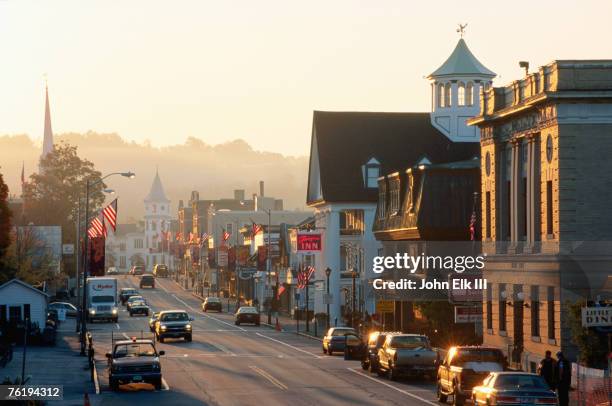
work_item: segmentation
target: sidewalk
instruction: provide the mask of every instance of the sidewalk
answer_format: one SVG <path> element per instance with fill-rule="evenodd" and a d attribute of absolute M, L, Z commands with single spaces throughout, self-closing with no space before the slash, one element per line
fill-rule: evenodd
<path fill-rule="evenodd" d="M 84 393 L 95 394 L 95 386 L 91 381 L 88 366 L 87 357 L 80 356 L 80 346 L 77 334 L 75 332 L 75 319 L 67 319 L 59 327 L 55 346 L 28 346 L 26 352 L 25 376 L 30 378 L 27 385 L 63 385 L 63 398 L 62 405 L 83 405 Z M 13 380 L 17 377 L 21 377 L 22 372 L 23 346 L 15 346 L 13 350 L 13 359 L 4 368 L 0 368 L 0 374 L 2 381 L 7 376 Z"/>

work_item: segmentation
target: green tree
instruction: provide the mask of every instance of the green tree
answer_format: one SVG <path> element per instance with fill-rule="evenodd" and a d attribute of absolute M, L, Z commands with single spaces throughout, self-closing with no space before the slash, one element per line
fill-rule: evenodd
<path fill-rule="evenodd" d="M 104 195 L 103 190 L 105 186 L 103 182 L 98 182 L 102 177 L 99 171 L 95 170 L 93 163 L 78 156 L 76 147 L 66 143 L 60 143 L 55 146 L 55 150 L 40 160 L 40 172 L 32 174 L 24 186 L 25 222 L 37 225 L 62 225 L 62 238 L 64 243 L 76 243 L 76 223 L 78 212 L 79 198 L 82 203 L 82 220 L 84 216 L 84 198 L 87 180 L 97 185 L 90 187 L 89 218 L 95 215 L 104 201 Z"/>
<path fill-rule="evenodd" d="M 584 328 L 582 325 L 582 310 L 583 302 L 568 303 L 566 305 L 568 316 L 568 321 L 572 337 L 572 342 L 579 348 L 579 360 L 584 366 L 596 368 L 605 368 L 607 365 L 606 360 L 607 352 L 607 336 L 604 334 L 599 334 L 591 328 Z"/>

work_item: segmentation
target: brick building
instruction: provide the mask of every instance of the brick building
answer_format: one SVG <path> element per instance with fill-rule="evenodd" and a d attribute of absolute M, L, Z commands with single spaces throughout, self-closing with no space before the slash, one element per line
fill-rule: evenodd
<path fill-rule="evenodd" d="M 503 348 L 515 365 L 532 371 L 546 350 L 562 350 L 573 359 L 577 354 L 577 349 L 571 341 L 570 320 L 567 304 L 609 298 L 611 291 L 605 288 L 611 264 L 612 217 L 609 212 L 612 184 L 612 89 L 612 60 L 564 60 L 553 62 L 506 86 L 487 89 L 482 94 L 480 115 L 469 120 L 468 124 L 480 126 L 481 141 L 482 238 L 485 252 L 489 255 L 485 271 L 489 285 L 484 302 L 484 343 Z"/>

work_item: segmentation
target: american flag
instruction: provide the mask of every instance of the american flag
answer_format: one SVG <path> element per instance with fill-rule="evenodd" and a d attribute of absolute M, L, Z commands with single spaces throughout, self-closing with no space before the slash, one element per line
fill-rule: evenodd
<path fill-rule="evenodd" d="M 204 232 L 203 232 L 200 237 L 200 246 L 204 246 L 206 242 L 209 238 L 209 237 L 208 233 Z"/>
<path fill-rule="evenodd" d="M 261 230 L 262 232 L 262 226 L 253 222 L 252 229 L 253 236 L 256 236 Z"/>
<path fill-rule="evenodd" d="M 307 267 L 298 273 L 298 275 L 297 280 L 298 278 L 297 288 L 302 289 L 304 289 L 307 285 L 315 272 L 315 268 L 312 266 L 307 266 Z"/>
<path fill-rule="evenodd" d="M 222 238 L 224 242 L 228 240 L 229 239 L 231 234 L 224 229 L 223 228 L 223 233 Z"/>
<path fill-rule="evenodd" d="M 282 286 L 279 286 L 277 293 L 277 299 L 280 299 L 280 297 L 284 292 L 286 289 L 284 285 L 280 285 Z"/>
<path fill-rule="evenodd" d="M 176 235 L 176 240 L 179 241 L 182 239 L 182 233 L 178 232 Z"/>
<path fill-rule="evenodd" d="M 92 225 L 87 231 L 89 238 L 94 238 L 98 236 L 98 234 L 96 230 Z"/>
<path fill-rule="evenodd" d="M 104 208 L 102 212 L 104 216 L 111 226 L 114 232 L 115 230 L 116 232 L 117 216 L 117 199 L 114 199 L 109 205 Z"/>
<path fill-rule="evenodd" d="M 470 240 L 473 241 L 475 240 L 476 222 L 477 221 L 476 217 L 476 213 L 474 210 L 471 216 L 469 228 L 470 234 Z"/>
<path fill-rule="evenodd" d="M 103 220 L 101 221 L 99 217 L 95 217 L 91 222 L 92 227 L 96 230 L 97 234 L 97 236 L 102 236 L 104 231 L 105 226 L 104 228 Z"/>

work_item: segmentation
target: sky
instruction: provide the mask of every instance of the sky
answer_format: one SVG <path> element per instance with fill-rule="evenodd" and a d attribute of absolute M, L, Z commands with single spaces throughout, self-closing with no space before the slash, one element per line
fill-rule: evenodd
<path fill-rule="evenodd" d="M 256 149 L 292 155 L 308 155 L 313 110 L 404 111 L 428 111 L 430 104 L 430 89 L 425 77 L 443 63 L 458 41 L 457 23 L 468 23 L 465 38 L 472 52 L 490 69 L 498 73 L 497 85 L 505 84 L 524 75 L 517 61 L 528 60 L 533 68 L 557 59 L 612 59 L 611 28 L 612 2 L 600 1 L 503 1 L 315 0 L 301 1 L 275 0 L 181 0 L 177 1 L 133 0 L 39 0 L 0 0 L 0 54 L 3 58 L 0 79 L 0 134 L 28 134 L 34 138 L 43 138 L 44 76 L 48 78 L 54 132 L 115 132 L 129 140 L 160 146 L 182 143 L 190 135 L 213 145 L 242 137 Z"/>

